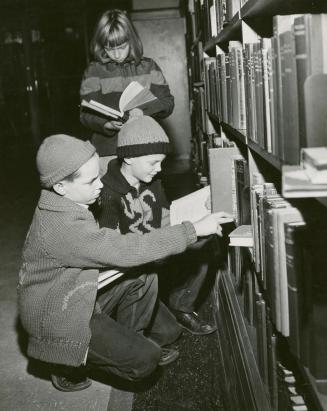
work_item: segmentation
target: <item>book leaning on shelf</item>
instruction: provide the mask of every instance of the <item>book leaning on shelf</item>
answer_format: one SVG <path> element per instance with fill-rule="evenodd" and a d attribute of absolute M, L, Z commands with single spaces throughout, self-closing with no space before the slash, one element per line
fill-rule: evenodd
<path fill-rule="evenodd" d="M 157 97 L 147 88 L 144 87 L 139 83 L 133 80 L 125 89 L 121 95 L 118 103 L 118 107 L 111 107 L 103 102 L 92 100 L 88 101 L 83 99 L 81 103 L 82 108 L 89 110 L 94 111 L 112 119 L 116 119 L 126 121 L 128 117 L 127 112 L 135 108 L 141 109 L 146 115 L 150 115 L 157 111 L 155 107 L 154 103 L 159 101 Z"/>

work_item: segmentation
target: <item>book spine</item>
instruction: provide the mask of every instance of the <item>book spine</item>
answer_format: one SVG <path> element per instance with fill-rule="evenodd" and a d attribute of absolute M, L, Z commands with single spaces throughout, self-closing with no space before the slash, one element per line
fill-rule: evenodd
<path fill-rule="evenodd" d="M 256 304 L 257 329 L 257 343 L 258 361 L 259 371 L 264 382 L 268 387 L 268 367 L 267 344 L 267 336 L 266 313 L 266 303 L 262 298 L 260 294 Z"/>
<path fill-rule="evenodd" d="M 289 306 L 290 324 L 289 343 L 291 352 L 298 358 L 301 358 L 301 351 L 300 347 L 301 343 L 301 336 L 300 332 L 301 326 L 301 299 L 299 294 L 302 286 L 301 283 L 301 273 L 300 275 L 301 265 L 300 252 L 296 248 L 299 244 L 296 245 L 295 234 L 297 227 L 292 224 L 285 224 L 285 239 L 286 261 L 287 272 L 288 290 Z"/>

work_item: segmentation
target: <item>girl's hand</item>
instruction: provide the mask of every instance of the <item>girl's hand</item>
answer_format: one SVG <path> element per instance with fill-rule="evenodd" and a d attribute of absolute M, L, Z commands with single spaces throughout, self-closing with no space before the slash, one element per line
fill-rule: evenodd
<path fill-rule="evenodd" d="M 233 221 L 233 218 L 231 214 L 224 212 L 216 212 L 218 213 L 211 214 L 202 218 L 202 219 L 198 221 L 193 223 L 197 236 L 207 236 L 212 234 L 216 234 L 222 237 L 222 229 L 221 224 Z"/>
<path fill-rule="evenodd" d="M 139 108 L 134 108 L 129 111 L 129 118 L 137 118 L 143 116 L 143 111 Z"/>
<path fill-rule="evenodd" d="M 104 128 L 108 129 L 109 130 L 120 130 L 120 127 L 121 129 L 123 123 L 121 121 L 113 120 L 114 121 L 109 121 L 104 124 Z"/>

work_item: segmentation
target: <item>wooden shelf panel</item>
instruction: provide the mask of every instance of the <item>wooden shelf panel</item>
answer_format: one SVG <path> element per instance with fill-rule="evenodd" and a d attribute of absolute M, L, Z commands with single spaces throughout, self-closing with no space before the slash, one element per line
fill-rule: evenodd
<path fill-rule="evenodd" d="M 208 53 L 213 52 L 215 45 L 222 45 L 222 49 L 227 49 L 226 44 L 231 40 L 242 40 L 241 21 L 257 20 L 257 24 L 260 28 L 260 18 L 261 20 L 261 35 L 268 36 L 268 32 L 272 36 L 271 28 L 264 27 L 268 21 L 263 19 L 271 16 L 281 14 L 320 13 L 327 12 L 327 2 L 324 0 L 317 0 L 314 2 L 307 0 L 248 0 L 241 9 L 231 20 L 217 36 L 209 40 L 204 46 L 204 50 Z"/>
<path fill-rule="evenodd" d="M 278 170 L 281 171 L 282 167 L 282 162 L 276 157 L 262 148 L 256 143 L 251 140 L 248 140 L 248 146 L 251 150 L 257 154 L 268 163 Z"/>
<path fill-rule="evenodd" d="M 284 14 L 312 12 L 313 10 L 312 2 L 307 0 L 248 0 L 243 6 L 240 11 L 240 15 L 242 19 L 258 17 L 265 16 L 272 16 L 278 14 Z"/>
<path fill-rule="evenodd" d="M 233 127 L 226 123 L 221 123 L 222 127 L 223 130 L 230 135 L 231 135 L 238 141 L 245 145 L 247 145 L 247 141 L 246 130 L 242 130 L 234 129 Z"/>
<path fill-rule="evenodd" d="M 269 410 L 271 409 L 268 398 L 268 394 L 266 391 L 259 372 L 254 351 L 256 351 L 256 339 L 255 332 L 252 326 L 250 333 L 245 323 L 241 308 L 229 273 L 225 270 L 221 275 L 220 279 L 221 283 L 221 292 L 225 293 L 225 300 L 228 305 L 224 307 L 225 315 L 226 313 L 231 320 L 230 325 L 237 336 L 235 341 L 230 341 L 237 349 L 239 354 L 241 353 L 242 358 L 241 362 L 243 365 L 246 376 L 244 384 L 248 385 L 249 393 L 252 398 L 257 410 Z"/>
<path fill-rule="evenodd" d="M 206 52 L 210 52 L 210 50 L 214 49 L 215 45 L 221 45 L 225 49 L 224 44 L 228 43 L 228 41 L 233 40 L 237 40 L 241 41 L 242 39 L 241 20 L 238 12 L 221 32 L 215 37 L 211 39 L 205 44 L 204 49 Z"/>

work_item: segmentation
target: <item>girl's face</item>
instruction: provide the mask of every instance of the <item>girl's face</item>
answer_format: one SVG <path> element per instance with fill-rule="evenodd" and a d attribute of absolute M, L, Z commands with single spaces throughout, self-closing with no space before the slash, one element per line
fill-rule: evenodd
<path fill-rule="evenodd" d="M 129 42 L 125 42 L 120 45 L 115 47 L 106 47 L 105 50 L 109 58 L 113 61 L 117 63 L 122 63 L 125 61 L 129 54 L 130 48 Z"/>

